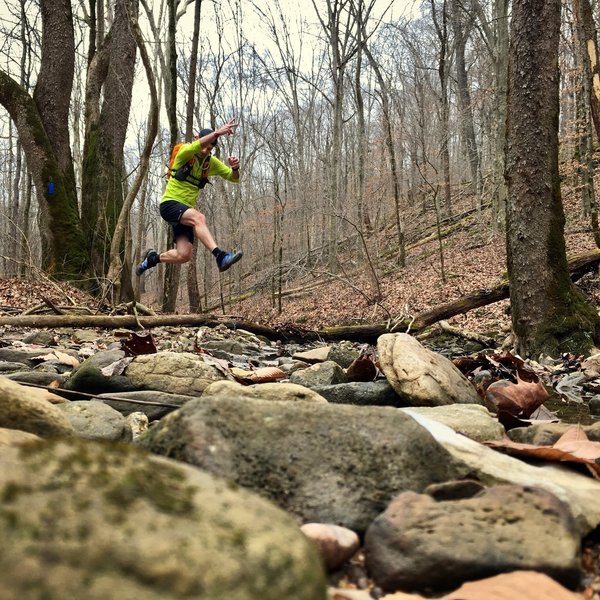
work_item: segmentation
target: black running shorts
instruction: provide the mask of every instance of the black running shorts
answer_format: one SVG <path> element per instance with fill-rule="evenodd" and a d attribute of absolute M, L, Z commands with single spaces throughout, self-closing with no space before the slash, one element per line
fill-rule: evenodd
<path fill-rule="evenodd" d="M 181 224 L 180 221 L 181 217 L 185 211 L 189 209 L 190 207 L 174 200 L 167 200 L 160 203 L 159 208 L 161 217 L 171 225 L 173 229 L 173 243 L 176 243 L 177 239 L 184 236 L 188 239 L 191 244 L 194 240 L 194 232 L 193 227 Z"/>

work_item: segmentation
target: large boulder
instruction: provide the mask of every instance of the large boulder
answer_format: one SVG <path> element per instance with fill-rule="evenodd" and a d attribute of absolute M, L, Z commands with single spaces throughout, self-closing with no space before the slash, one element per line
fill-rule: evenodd
<path fill-rule="evenodd" d="M 370 526 L 365 537 L 366 562 L 369 573 L 384 590 L 448 591 L 455 588 L 463 582 L 517 570 L 530 570 L 544 572 L 566 585 L 573 587 L 580 582 L 580 539 L 568 507 L 552 494 L 540 489 L 510 485 L 492 487 L 472 498 L 438 502 L 426 495 L 407 492 L 398 496 Z"/>
<path fill-rule="evenodd" d="M 300 600 L 325 600 L 326 593 L 323 573 L 316 550 L 288 515 L 260 497 L 191 467 L 149 455 L 130 446 L 75 440 L 38 442 L 21 449 L 0 447 L 0 566 L 3 600 L 83 598 L 90 600 L 130 600 L 221 599 L 244 600 L 293 598 Z"/>
<path fill-rule="evenodd" d="M 68 420 L 55 404 L 66 402 L 61 398 L 47 391 L 23 386 L 5 377 L 0 377 L 0 427 L 24 431 L 44 437 L 75 435 L 75 430 Z"/>
<path fill-rule="evenodd" d="M 299 402 L 249 401 L 230 397 L 214 398 L 200 397 L 167 416 L 139 438 L 137 443 L 154 452 L 193 464 L 231 480 L 272 500 L 281 507 L 307 521 L 337 524 L 362 532 L 399 492 L 407 490 L 421 491 L 430 484 L 464 477 L 468 471 L 456 468 L 454 461 L 410 416 L 390 407 L 367 407 Z"/>
<path fill-rule="evenodd" d="M 472 404 L 484 404 L 484 400 L 478 394 L 474 387 L 450 360 L 422 346 L 418 340 L 407 334 L 398 333 L 381 335 L 378 339 L 377 346 L 380 365 L 382 371 L 398 395 L 405 399 L 409 406 L 437 406 L 457 403 Z"/>
<path fill-rule="evenodd" d="M 414 411 L 411 416 L 428 430 L 435 439 L 441 445 L 470 472 L 471 476 L 486 485 L 506 483 L 538 487 L 550 492 L 568 505 L 576 520 L 580 535 L 584 536 L 600 525 L 600 482 L 577 471 L 556 463 L 538 463 L 534 465 L 497 451 L 457 433 L 447 426 Z"/>

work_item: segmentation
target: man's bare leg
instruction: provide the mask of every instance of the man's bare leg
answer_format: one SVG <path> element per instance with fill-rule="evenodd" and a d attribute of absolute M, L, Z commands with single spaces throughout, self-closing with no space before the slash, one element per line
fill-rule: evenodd
<path fill-rule="evenodd" d="M 176 238 L 176 247 L 160 254 L 160 262 L 167 264 L 182 264 L 187 262 L 191 259 L 193 246 L 185 236 Z"/>
<path fill-rule="evenodd" d="M 194 230 L 194 235 L 211 253 L 218 246 L 206 224 L 206 218 L 204 214 L 196 210 L 190 208 L 184 212 L 179 222 L 184 225 L 192 226 Z"/>
<path fill-rule="evenodd" d="M 194 209 L 187 209 L 180 218 L 180 224 L 191 226 L 194 228 L 194 235 L 215 257 L 219 270 L 224 271 L 228 269 L 242 258 L 242 252 L 225 252 L 219 249 L 211 233 L 206 224 L 206 219 L 204 214 Z"/>

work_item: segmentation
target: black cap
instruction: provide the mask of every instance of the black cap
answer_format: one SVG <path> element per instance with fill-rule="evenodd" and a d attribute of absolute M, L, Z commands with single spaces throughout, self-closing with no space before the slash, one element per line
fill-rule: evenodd
<path fill-rule="evenodd" d="M 214 132 L 214 129 L 208 128 L 203 128 L 199 133 L 199 137 L 201 138 L 206 136 Z M 215 139 L 215 143 L 214 141 L 213 145 L 215 148 L 217 145 L 217 141 Z"/>

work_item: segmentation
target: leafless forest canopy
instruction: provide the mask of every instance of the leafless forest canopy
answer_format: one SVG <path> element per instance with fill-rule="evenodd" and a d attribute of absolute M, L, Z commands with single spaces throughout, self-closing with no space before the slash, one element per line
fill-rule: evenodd
<path fill-rule="evenodd" d="M 152 142 L 147 171 L 126 211 L 123 238 L 117 247 L 120 284 L 120 297 L 163 298 L 166 286 L 178 286 L 177 305 L 199 311 L 229 298 L 260 290 L 275 297 L 299 276 L 340 273 L 340 266 L 369 273 L 369 294 L 376 299 L 381 270 L 400 269 L 411 256 L 406 246 L 449 217 L 468 211 L 487 211 L 492 216 L 484 221 L 490 236 L 503 234 L 506 193 L 504 172 L 507 72 L 511 7 L 506 0 L 431 0 L 399 9 L 398 0 L 311 0 L 298 7 L 285 0 L 224 0 L 217 5 L 179 0 L 108 0 L 101 2 L 72 0 L 75 57 L 68 132 L 81 219 L 88 218 L 94 178 L 106 166 L 89 160 L 91 71 L 109 36 L 125 35 L 114 23 L 138 21 L 150 69 L 142 63 L 140 51 L 109 61 L 117 82 L 133 74 L 133 88 L 121 98 L 105 84 L 98 97 L 99 124 L 123 159 L 118 169 L 119 207 L 124 205 L 141 167 L 150 121 L 152 76 L 160 108 L 157 135 Z M 199 203 L 221 248 L 243 248 L 244 260 L 220 278 L 208 253 L 199 248 L 192 277 L 186 267 L 165 282 L 163 269 L 154 269 L 140 283 L 131 270 L 147 248 L 168 249 L 169 233 L 157 212 L 173 137 L 182 139 L 203 126 L 220 126 L 234 115 L 240 124 L 235 136 L 220 141 L 220 155 L 237 154 L 242 162 L 240 186 L 215 181 L 201 193 Z M 45 266 L 44 231 L 50 221 L 40 206 L 21 138 L 8 112 L 1 108 L 0 277 L 38 277 Z M 592 136 L 587 81 L 575 6 L 563 4 L 560 51 L 560 158 L 576 179 L 583 210 L 589 210 L 587 145 Z M 43 52 L 41 0 L 5 0 L 0 31 L 0 66 L 32 96 L 36 88 Z M 85 274 L 100 291 L 109 275 L 111 244 L 117 218 L 97 209 L 86 239 L 99 233 L 91 270 Z M 170 14 L 177 19 L 174 37 L 169 31 Z M 194 21 L 199 23 L 196 49 Z M 177 70 L 171 68 L 175 49 Z M 131 110 L 123 99 L 131 95 Z M 57 31 L 53 44 L 62 43 Z"/>

